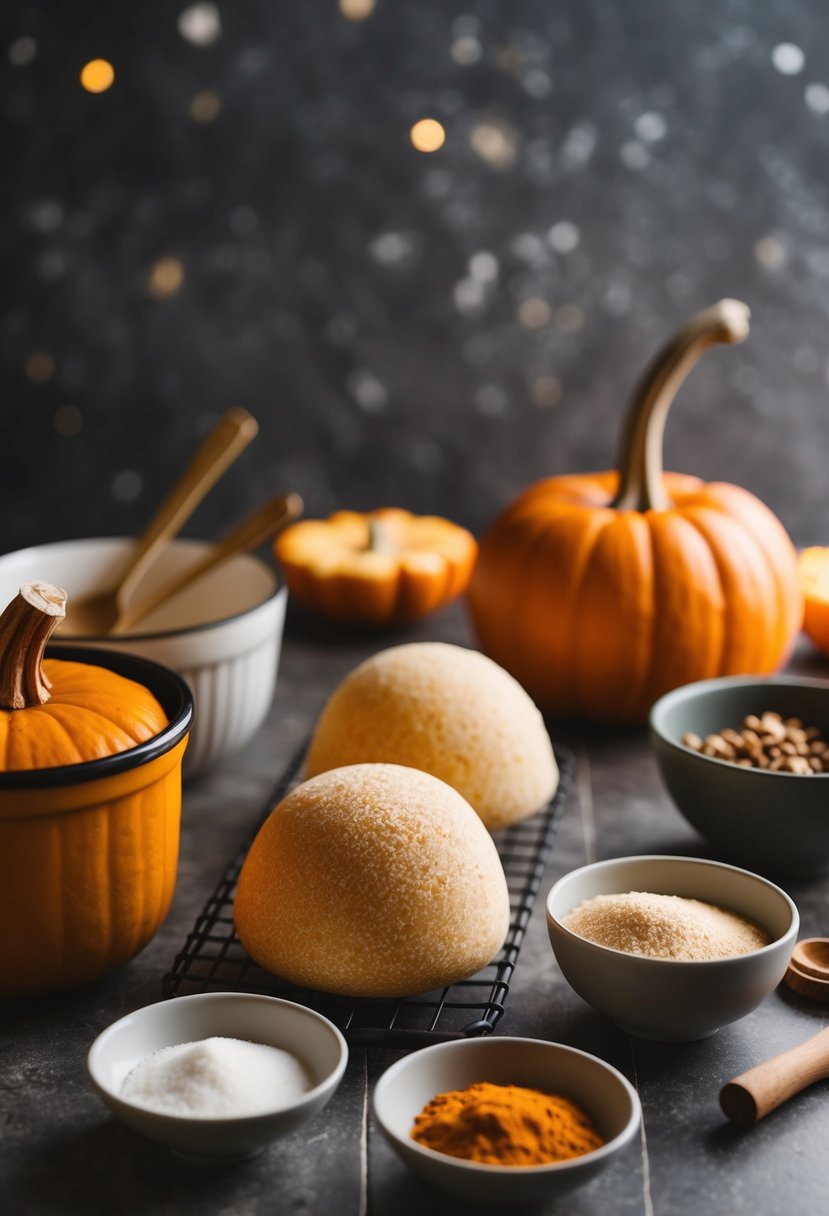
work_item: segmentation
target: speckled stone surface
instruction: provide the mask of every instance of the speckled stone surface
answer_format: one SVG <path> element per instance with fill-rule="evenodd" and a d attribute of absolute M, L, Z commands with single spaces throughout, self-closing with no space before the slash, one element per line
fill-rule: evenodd
<path fill-rule="evenodd" d="M 8 0 L 0 13 L 0 114 L 5 130 L 0 332 L 4 388 L 0 410 L 0 549 L 65 537 L 138 531 L 209 425 L 231 404 L 244 404 L 260 419 L 261 434 L 188 525 L 189 535 L 213 536 L 273 492 L 298 489 L 312 514 L 391 503 L 448 514 L 478 531 L 525 484 L 546 474 L 611 465 L 624 403 L 647 358 L 684 316 L 726 294 L 747 300 L 754 316 L 748 343 L 709 354 L 678 399 L 666 432 L 666 466 L 748 486 L 778 513 L 798 543 L 829 543 L 826 466 L 829 293 L 829 12 L 823 0 L 624 0 L 378 0 L 363 21 L 345 19 L 358 0 L 292 5 L 256 0 L 190 5 Z M 246 1165 L 209 1171 L 182 1164 L 111 1120 L 85 1080 L 84 1053 L 99 1030 L 129 1010 L 160 998 L 160 981 L 217 879 L 257 819 L 269 790 L 337 680 L 379 645 L 418 637 L 472 643 L 461 611 L 454 608 L 395 638 L 334 637 L 291 612 L 276 700 L 266 727 L 246 751 L 186 790 L 178 887 L 171 915 L 151 946 L 113 976 L 71 993 L 0 1010 L 0 1211 L 9 1216 L 257 1216 L 285 1212 L 330 1216 L 449 1216 L 465 1209 L 408 1174 L 379 1136 L 367 1104 L 373 1082 L 394 1054 L 356 1051 L 337 1097 L 307 1128 Z M 645 1135 L 609 1171 L 551 1212 L 579 1216 L 814 1216 L 829 1194 L 829 1105 L 824 1081 L 745 1134 L 727 1126 L 716 1103 L 721 1083 L 823 1026 L 822 1010 L 777 991 L 745 1020 L 696 1045 L 634 1043 L 587 1007 L 564 983 L 553 960 L 538 902 L 498 1032 L 559 1039 L 603 1055 L 636 1082 L 645 1108 Z M 646 851 L 711 855 L 663 793 L 644 731 L 562 731 L 579 755 L 579 774 L 541 890 L 584 860 Z M 829 886 L 786 882 L 801 911 L 804 934 L 829 933 Z M 81 91 L 77 73 L 96 54 L 113 61 L 116 85 L 96 97 Z M 409 128 L 426 115 L 444 124 L 446 144 L 430 155 L 411 147 Z"/>

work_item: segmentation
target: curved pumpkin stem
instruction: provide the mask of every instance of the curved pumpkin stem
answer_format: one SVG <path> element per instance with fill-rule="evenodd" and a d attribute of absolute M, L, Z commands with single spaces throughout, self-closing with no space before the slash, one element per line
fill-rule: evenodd
<path fill-rule="evenodd" d="M 52 632 L 65 616 L 66 592 L 51 583 L 25 583 L 0 616 L 0 707 L 8 709 L 20 709 L 43 704 L 49 699 L 49 682 L 41 667 L 45 647 Z"/>
<path fill-rule="evenodd" d="M 392 543 L 385 525 L 380 520 L 370 516 L 367 520 L 368 536 L 367 551 L 384 554 L 390 554 L 396 552 L 395 547 Z"/>
<path fill-rule="evenodd" d="M 671 505 L 663 484 L 663 434 L 668 411 L 679 388 L 694 365 L 704 352 L 717 343 L 740 343 L 748 336 L 750 312 L 748 306 L 738 300 L 724 299 L 709 308 L 696 314 L 662 349 L 648 369 L 634 394 L 624 430 L 619 468 L 620 479 L 619 490 L 611 505 L 620 510 L 665 510 Z"/>

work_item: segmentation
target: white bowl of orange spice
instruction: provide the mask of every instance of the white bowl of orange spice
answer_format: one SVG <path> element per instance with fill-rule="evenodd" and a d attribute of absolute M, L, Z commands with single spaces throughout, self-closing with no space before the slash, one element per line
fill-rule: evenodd
<path fill-rule="evenodd" d="M 473 1201 L 515 1206 L 552 1199 L 578 1186 L 609 1165 L 634 1137 L 641 1121 L 640 1103 L 633 1087 L 624 1076 L 601 1059 L 566 1045 L 533 1039 L 493 1037 L 441 1043 L 410 1054 L 391 1066 L 380 1079 L 374 1092 L 374 1112 L 383 1134 L 403 1161 L 434 1186 Z"/>
<path fill-rule="evenodd" d="M 770 994 L 783 977 L 797 936 L 800 916 L 791 898 L 771 881 L 743 869 L 702 859 L 659 855 L 626 857 L 595 863 L 570 872 L 553 886 L 545 903 L 549 936 L 561 973 L 580 996 L 630 1034 L 647 1039 L 666 1041 L 696 1041 L 745 1016 Z"/>

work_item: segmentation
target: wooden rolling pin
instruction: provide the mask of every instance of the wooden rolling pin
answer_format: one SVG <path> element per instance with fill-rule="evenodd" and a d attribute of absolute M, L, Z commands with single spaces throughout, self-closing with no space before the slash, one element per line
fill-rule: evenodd
<path fill-rule="evenodd" d="M 819 1080 L 829 1077 L 829 1026 L 797 1046 L 758 1065 L 726 1084 L 720 1092 L 720 1105 L 728 1119 L 741 1126 L 751 1126 L 792 1096 Z"/>

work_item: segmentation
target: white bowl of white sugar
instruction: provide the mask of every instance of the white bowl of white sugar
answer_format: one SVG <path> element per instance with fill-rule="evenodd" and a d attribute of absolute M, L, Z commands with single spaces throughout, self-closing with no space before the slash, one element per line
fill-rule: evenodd
<path fill-rule="evenodd" d="M 555 884 L 547 897 L 546 910 L 549 937 L 562 974 L 582 998 L 632 1035 L 652 1040 L 687 1041 L 702 1039 L 745 1016 L 773 991 L 784 975 L 800 927 L 797 906 L 781 888 L 749 871 L 703 859 L 667 856 L 634 856 L 595 863 L 570 872 Z"/>
<path fill-rule="evenodd" d="M 117 1021 L 100 1034 L 89 1051 L 87 1065 L 92 1084 L 111 1111 L 128 1126 L 193 1161 L 222 1163 L 251 1157 L 277 1137 L 290 1132 L 318 1112 L 328 1102 L 342 1079 L 349 1054 L 341 1032 L 323 1016 L 301 1005 L 271 997 L 241 993 L 209 993 L 178 998 L 141 1008 Z"/>

